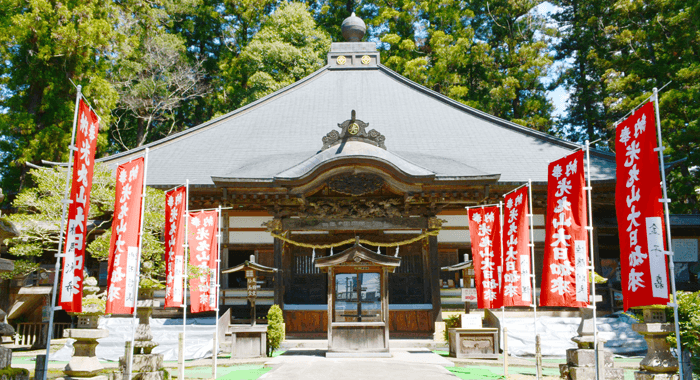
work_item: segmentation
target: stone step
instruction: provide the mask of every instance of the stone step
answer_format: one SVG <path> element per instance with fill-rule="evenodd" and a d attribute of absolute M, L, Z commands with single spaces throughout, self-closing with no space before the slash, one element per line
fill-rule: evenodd
<path fill-rule="evenodd" d="M 390 339 L 389 344 L 390 348 L 424 348 L 432 350 L 447 350 L 447 343 L 443 342 L 438 342 L 428 339 Z M 297 348 L 316 349 L 328 349 L 328 339 L 287 339 L 281 343 L 280 349 L 288 350 Z"/>

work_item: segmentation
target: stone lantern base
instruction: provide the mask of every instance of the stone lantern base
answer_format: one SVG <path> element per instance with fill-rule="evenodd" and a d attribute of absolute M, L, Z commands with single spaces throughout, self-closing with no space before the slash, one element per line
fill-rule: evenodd
<path fill-rule="evenodd" d="M 73 344 L 74 350 L 74 354 L 68 364 L 64 369 L 64 373 L 67 375 L 57 380 L 65 380 L 76 379 L 85 380 L 107 380 L 106 376 L 100 374 L 104 368 L 95 355 L 95 349 L 98 344 L 97 339 L 103 338 L 108 336 L 108 331 L 103 329 L 68 329 L 64 331 L 64 337 L 75 339 Z"/>

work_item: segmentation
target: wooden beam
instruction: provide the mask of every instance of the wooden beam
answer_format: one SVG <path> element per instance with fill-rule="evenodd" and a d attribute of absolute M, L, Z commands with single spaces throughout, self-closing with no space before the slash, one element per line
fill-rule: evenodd
<path fill-rule="evenodd" d="M 364 230 L 421 229 L 426 229 L 428 226 L 428 220 L 424 217 L 416 217 L 414 218 L 377 218 L 355 219 L 345 218 L 341 219 L 323 218 L 282 218 L 282 230 Z"/>

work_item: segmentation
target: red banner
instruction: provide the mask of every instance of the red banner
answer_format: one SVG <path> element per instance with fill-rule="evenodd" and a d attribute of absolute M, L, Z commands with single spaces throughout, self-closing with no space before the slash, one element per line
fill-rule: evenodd
<path fill-rule="evenodd" d="M 217 266 L 218 254 L 218 241 L 217 237 L 218 227 L 218 211 L 201 211 L 203 212 L 189 214 L 188 231 L 188 242 L 190 254 L 190 265 L 198 267 L 205 272 L 199 277 L 191 278 L 189 282 L 190 290 L 191 313 L 195 313 L 215 310 L 217 306 L 217 298 L 218 270 Z"/>
<path fill-rule="evenodd" d="M 502 306 L 502 296 L 499 273 L 502 263 L 501 258 L 500 235 L 500 212 L 497 206 L 489 206 L 491 207 L 473 208 L 468 209 L 470 235 L 473 258 L 473 265 L 475 273 L 475 285 L 477 290 L 478 308 L 494 309 Z"/>
<path fill-rule="evenodd" d="M 503 246 L 505 250 L 504 257 L 505 269 L 503 277 L 503 306 L 530 306 L 532 301 L 530 270 L 531 264 L 530 260 L 528 208 L 528 187 L 523 187 L 506 195 L 505 200 Z"/>
<path fill-rule="evenodd" d="M 665 230 L 660 176 L 658 154 L 654 150 L 657 146 L 654 103 L 648 102 L 616 128 L 616 205 L 621 257 L 621 277 L 625 311 L 630 307 L 668 303 L 669 285 L 667 265 L 665 254 Z"/>
<path fill-rule="evenodd" d="M 540 300 L 540 306 L 584 307 L 588 305 L 589 284 L 587 267 L 588 263 L 587 248 L 586 217 L 587 210 L 584 189 L 584 153 L 582 150 L 551 163 L 548 168 L 548 185 L 545 247 Z"/>
<path fill-rule="evenodd" d="M 165 239 L 166 290 L 164 307 L 178 307 L 182 305 L 183 301 L 183 289 L 184 285 L 183 281 L 184 267 L 184 238 L 185 234 L 184 227 L 184 216 L 187 200 L 187 194 L 186 187 L 182 186 L 165 193 L 165 227 L 164 231 Z"/>
<path fill-rule="evenodd" d="M 106 314 L 133 314 L 139 270 L 139 238 L 141 218 L 144 165 L 144 158 L 138 158 L 118 166 L 116 173 L 116 185 L 115 204 L 109 255 L 108 296 L 106 307 Z"/>
<path fill-rule="evenodd" d="M 73 164 L 72 183 L 68 213 L 66 237 L 64 248 L 64 255 L 61 287 L 59 303 L 60 307 L 67 312 L 82 312 L 82 294 L 84 271 L 84 263 L 86 236 L 86 225 L 88 218 L 93 177 L 94 159 L 96 150 L 97 136 L 99 129 L 99 121 L 97 116 L 81 98 L 78 107 L 78 126 L 75 139 L 75 145 L 76 149 L 73 153 Z"/>

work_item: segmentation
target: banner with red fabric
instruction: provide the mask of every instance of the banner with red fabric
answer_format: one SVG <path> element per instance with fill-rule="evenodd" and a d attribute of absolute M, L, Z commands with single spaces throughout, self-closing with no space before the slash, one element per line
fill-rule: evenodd
<path fill-rule="evenodd" d="M 667 264 L 665 253 L 666 249 L 664 215 L 664 206 L 660 201 L 662 194 L 658 154 L 654 149 L 658 146 L 657 142 L 654 104 L 650 101 L 623 122 L 617 126 L 615 143 L 616 153 L 616 205 L 621 257 L 621 274 L 624 309 L 632 307 L 657 304 L 665 305 L 669 299 L 669 284 Z"/>
<path fill-rule="evenodd" d="M 587 242 L 586 223 L 587 208 L 584 190 L 584 152 L 580 150 L 572 154 L 551 163 L 548 168 L 548 186 L 544 260 L 541 287 L 540 306 L 584 307 L 588 305 L 589 293 Z"/>
<path fill-rule="evenodd" d="M 116 187 L 114 213 L 109 253 L 109 263 L 108 286 L 106 309 L 106 314 L 132 314 L 134 310 L 139 272 L 139 248 L 142 201 L 144 165 L 144 158 L 142 157 L 118 166 L 116 173 Z"/>
<path fill-rule="evenodd" d="M 165 239 L 165 260 L 166 290 L 164 307 L 177 307 L 181 306 L 183 302 L 184 272 L 184 245 L 185 227 L 184 229 L 187 191 L 186 187 L 182 186 L 165 193 L 165 227 L 164 231 Z"/>
<path fill-rule="evenodd" d="M 191 312 L 196 313 L 216 310 L 218 275 L 217 265 L 218 255 L 218 212 L 214 210 L 189 214 L 188 233 L 187 237 L 190 253 L 190 265 L 198 267 L 202 272 L 200 276 L 189 279 Z"/>
<path fill-rule="evenodd" d="M 530 306 L 532 298 L 530 272 L 531 263 L 530 259 L 529 238 L 528 201 L 528 187 L 523 187 L 506 195 L 505 200 L 503 239 L 505 269 L 503 277 L 503 306 Z"/>
<path fill-rule="evenodd" d="M 503 302 L 500 281 L 499 270 L 502 266 L 500 241 L 501 237 L 500 230 L 500 212 L 498 206 L 488 206 L 490 207 L 472 208 L 468 210 L 470 236 L 472 249 L 475 284 L 477 291 L 477 300 L 478 308 L 485 308 L 492 309 L 501 307 Z"/>
<path fill-rule="evenodd" d="M 90 108 L 83 99 L 79 99 L 78 120 L 73 157 L 72 183 L 68 211 L 67 228 L 63 253 L 64 254 L 62 276 L 60 291 L 59 305 L 65 312 L 82 312 L 82 294 L 84 271 L 84 262 L 88 215 L 90 206 L 90 195 L 93 179 L 94 160 L 99 126 L 99 121 L 97 116 Z"/>

